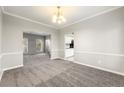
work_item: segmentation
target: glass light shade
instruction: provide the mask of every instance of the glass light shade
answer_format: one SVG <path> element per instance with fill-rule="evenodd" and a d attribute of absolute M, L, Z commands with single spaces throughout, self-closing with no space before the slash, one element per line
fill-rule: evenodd
<path fill-rule="evenodd" d="M 64 17 L 61 15 L 60 14 L 59 19 L 62 19 Z"/>
<path fill-rule="evenodd" d="M 54 13 L 53 17 L 52 22 L 55 23 L 61 24 L 62 22 L 66 22 L 66 20 L 62 14 L 62 10 L 61 12 L 60 8 L 56 7 L 58 8 L 58 12 Z"/>
<path fill-rule="evenodd" d="M 54 23 L 58 22 L 57 21 L 57 17 L 58 16 L 54 15 L 52 21 Z"/>
<path fill-rule="evenodd" d="M 62 21 L 60 20 L 58 20 L 58 24 L 61 24 Z"/>
<path fill-rule="evenodd" d="M 64 23 L 66 21 L 64 17 L 61 15 L 60 14 L 59 19 L 61 19 Z"/>
<path fill-rule="evenodd" d="M 56 23 L 56 19 L 53 18 L 52 21 L 54 23 Z"/>
<path fill-rule="evenodd" d="M 66 22 L 66 20 L 63 16 L 62 21 L 65 22 Z"/>
<path fill-rule="evenodd" d="M 53 16 L 54 19 L 57 19 L 57 15 L 55 13 Z"/>

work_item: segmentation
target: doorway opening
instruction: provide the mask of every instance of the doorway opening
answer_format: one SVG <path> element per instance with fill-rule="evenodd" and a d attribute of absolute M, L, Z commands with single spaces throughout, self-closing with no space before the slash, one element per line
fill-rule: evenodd
<path fill-rule="evenodd" d="M 70 61 L 74 61 L 74 33 L 69 33 L 71 34 L 65 34 L 65 38 L 64 36 L 65 40 L 65 59 Z"/>
<path fill-rule="evenodd" d="M 24 31 L 23 36 L 23 57 L 24 65 L 28 66 L 27 65 L 27 64 L 29 65 L 36 64 L 40 62 L 44 62 L 45 60 L 49 60 L 51 57 L 51 47 L 50 49 L 51 41 L 51 35 L 38 34 L 26 33 Z"/>

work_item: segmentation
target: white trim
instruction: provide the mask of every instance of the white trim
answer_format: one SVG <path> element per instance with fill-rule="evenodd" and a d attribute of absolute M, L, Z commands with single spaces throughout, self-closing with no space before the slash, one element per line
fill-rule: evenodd
<path fill-rule="evenodd" d="M 0 65 L 0 82 L 1 81 L 3 73 L 3 71 L 2 70 Z M 0 53 L 0 64 L 1 66 L 1 63 L 2 55 Z"/>
<path fill-rule="evenodd" d="M 5 8 L 1 6 L 1 9 L 3 13 L 8 15 L 12 16 L 25 20 L 35 23 L 43 25 L 47 27 L 53 28 L 57 30 L 61 30 L 62 29 L 70 26 L 74 24 L 80 23 L 81 22 L 95 17 L 101 15 L 115 10 L 121 7 L 123 6 L 114 7 L 116 8 L 107 9 L 101 12 L 95 14 L 91 16 L 84 18 L 81 19 L 77 21 L 71 23 L 63 26 L 64 27 L 58 27 L 60 28 L 54 27 L 54 26 L 43 23 L 42 23 L 38 21 L 27 18 L 22 16 L 16 15 L 12 13 L 7 12 L 3 9 Z"/>
<path fill-rule="evenodd" d="M 53 60 L 60 59 L 58 58 L 60 57 L 56 57 L 52 58 L 49 59 Z"/>
<path fill-rule="evenodd" d="M 5 11 L 4 8 L 5 7 L 1 7 L 3 13 L 7 15 L 11 16 L 22 19 L 28 21 L 38 24 L 43 25 L 47 27 L 48 27 L 52 28 L 57 29 L 57 28 L 51 25 L 46 24 L 35 20 L 33 20 L 29 18 L 18 15 L 11 13 Z"/>
<path fill-rule="evenodd" d="M 0 73 L 0 82 L 2 78 L 4 72 L 1 70 Z"/>
<path fill-rule="evenodd" d="M 0 54 L 0 58 L 1 58 L 6 55 L 14 55 L 19 54 L 23 54 L 23 52 L 10 52 L 6 53 L 2 53 Z"/>
<path fill-rule="evenodd" d="M 23 54 L 23 52 L 9 52 L 7 53 L 2 53 L 1 56 L 10 55 L 21 54 Z"/>
<path fill-rule="evenodd" d="M 115 71 L 108 69 L 100 67 L 87 64 L 77 61 L 71 61 L 64 58 L 58 58 L 60 59 L 68 61 L 82 65 L 86 66 L 100 70 L 106 71 L 112 73 L 119 75 L 120 75 L 124 76 L 124 73 L 116 71 Z"/>
<path fill-rule="evenodd" d="M 25 66 L 23 65 L 18 65 L 16 66 L 10 67 L 8 68 L 4 68 L 3 71 L 5 71 L 18 68 Z"/>
<path fill-rule="evenodd" d="M 108 69 L 104 68 L 91 65 L 87 64 L 77 61 L 72 61 L 75 63 L 86 66 L 97 69 L 105 71 L 119 75 L 120 75 L 124 76 L 124 73 L 116 71 L 115 71 Z"/>
<path fill-rule="evenodd" d="M 17 15 L 7 12 L 4 11 L 3 13 L 7 15 L 11 16 L 22 19 L 28 21 L 32 22 L 33 23 L 39 24 L 47 27 L 56 29 L 58 28 L 51 26 L 53 25 L 47 25 L 49 24 L 42 23 L 38 21 L 33 20 L 22 16 Z"/>
<path fill-rule="evenodd" d="M 60 58 L 62 57 L 58 58 L 64 60 L 68 61 L 82 65 L 86 66 L 100 70 L 106 71 L 111 73 L 119 75 L 124 76 L 124 73 L 116 71 L 115 71 L 108 69 L 100 67 L 87 64 L 77 61 L 71 61 L 64 58 Z"/>
<path fill-rule="evenodd" d="M 84 21 L 95 17 L 98 16 L 102 15 L 115 10 L 121 8 L 123 6 L 119 6 L 117 7 L 105 10 L 101 12 L 95 14 L 91 16 L 83 18 L 79 20 L 66 25 L 63 25 L 65 26 L 58 28 L 61 29 L 71 26 L 71 25 L 79 23 Z"/>
<path fill-rule="evenodd" d="M 124 57 L 124 54 L 120 54 L 112 53 L 98 52 L 94 52 L 86 51 L 76 51 L 73 53 L 79 53 L 92 54 L 102 55 L 113 56 L 119 56 Z"/>
<path fill-rule="evenodd" d="M 67 60 L 65 58 L 59 57 L 58 58 L 58 59 Z"/>
<path fill-rule="evenodd" d="M 1 67 L 0 72 L 0 79 L 1 81 L 4 71 L 5 71 L 18 68 L 23 67 L 23 63 L 22 65 L 19 65 L 7 68 L 3 68 L 3 70 Z M 24 52 L 9 52 L 7 53 L 3 53 L 0 55 L 0 59 L 4 56 L 8 55 L 12 55 L 21 54 Z"/>
<path fill-rule="evenodd" d="M 22 65 L 17 65 L 19 66 L 15 66 L 3 69 L 2 71 L 1 69 L 0 76 L 0 81 L 1 81 L 3 74 L 5 71 L 14 69 L 19 68 L 24 66 Z"/>
<path fill-rule="evenodd" d="M 57 59 L 60 59 L 73 62 L 72 60 L 69 60 L 65 58 L 60 57 Z"/>

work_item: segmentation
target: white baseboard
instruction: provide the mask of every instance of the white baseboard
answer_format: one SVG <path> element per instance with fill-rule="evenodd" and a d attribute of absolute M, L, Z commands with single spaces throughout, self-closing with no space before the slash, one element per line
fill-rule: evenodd
<path fill-rule="evenodd" d="M 8 68 L 4 68 L 3 71 L 5 71 L 18 68 L 23 67 L 23 65 L 19 65 L 17 66 L 10 67 Z"/>
<path fill-rule="evenodd" d="M 57 58 L 60 59 L 73 62 L 72 60 L 69 60 L 65 58 L 59 58 L 61 57 Z"/>
<path fill-rule="evenodd" d="M 97 69 L 109 72 L 115 74 L 119 75 L 124 76 L 124 73 L 119 72 L 108 69 L 104 68 L 91 65 L 83 63 L 76 61 L 72 61 L 75 63 L 86 66 Z"/>
<path fill-rule="evenodd" d="M 66 60 L 67 59 L 63 58 L 59 57 L 58 59 Z"/>
<path fill-rule="evenodd" d="M 97 69 L 109 72 L 115 74 L 119 75 L 124 76 L 124 73 L 118 72 L 119 71 L 115 71 L 108 69 L 104 68 L 91 65 L 87 64 L 77 61 L 70 61 L 74 63 L 75 63 L 86 66 Z M 59 59 L 66 60 L 68 61 L 68 60 L 64 58 L 61 58 Z"/>
<path fill-rule="evenodd" d="M 1 80 L 3 75 L 3 71 L 1 69 L 0 74 L 0 82 Z"/>
<path fill-rule="evenodd" d="M 3 73 L 2 69 L 1 68 L 0 66 L 0 81 L 1 81 Z M 1 66 L 1 61 L 2 55 L 0 53 L 0 64 Z"/>
<path fill-rule="evenodd" d="M 1 69 L 0 76 L 0 81 L 1 81 L 4 71 L 5 71 L 18 68 L 23 67 L 23 65 L 19 65 L 17 66 L 6 68 L 2 70 Z"/>
<path fill-rule="evenodd" d="M 3 53 L 1 55 L 0 58 L 2 58 L 2 63 L 4 63 L 4 60 L 6 64 L 8 62 L 8 64 L 10 60 L 15 58 L 15 55 L 19 54 L 19 57 L 21 53 L 21 57 L 22 57 L 23 52 L 8 52 L 8 53 Z M 23 63 L 20 63 L 19 65 L 14 63 L 14 65 L 11 65 L 9 64 L 7 66 L 2 66 L 0 71 L 0 81 L 4 73 L 4 71 L 11 70 L 11 69 L 16 69 L 17 68 L 23 67 Z M 18 58 L 15 59 L 15 60 L 12 60 L 12 61 L 15 61 L 15 62 L 18 61 Z M 4 56 L 7 56 L 8 58 L 4 58 Z M 14 57 L 13 56 L 11 57 L 11 55 L 14 55 Z M 8 57 L 9 55 L 10 57 Z M 20 58 L 21 59 L 21 58 Z"/>
<path fill-rule="evenodd" d="M 55 58 L 50 58 L 51 60 L 60 59 L 59 57 L 53 57 Z"/>

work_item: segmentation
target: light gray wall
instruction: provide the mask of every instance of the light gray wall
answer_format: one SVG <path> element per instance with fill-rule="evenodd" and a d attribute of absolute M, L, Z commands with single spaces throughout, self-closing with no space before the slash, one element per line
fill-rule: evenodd
<path fill-rule="evenodd" d="M 23 38 L 28 38 L 28 54 L 32 54 L 45 53 L 45 36 L 37 35 L 33 34 L 23 33 Z M 40 51 L 40 48 L 38 52 L 38 49 L 36 47 L 36 41 L 37 39 L 41 39 L 43 42 L 43 51 Z"/>
<path fill-rule="evenodd" d="M 0 55 L 1 53 L 1 48 L 2 46 L 1 45 L 2 37 L 1 33 L 2 35 L 2 12 L 0 7 Z"/>
<path fill-rule="evenodd" d="M 1 61 L 2 55 L 1 50 L 2 44 L 1 46 L 2 37 L 1 33 L 2 35 L 2 17 L 1 6 L 0 8 L 0 80 L 2 75 L 1 66 Z"/>
<path fill-rule="evenodd" d="M 65 28 L 60 31 L 60 38 L 61 36 L 60 43 L 60 50 L 61 48 L 60 55 L 62 57 L 64 57 L 64 48 L 63 44 L 64 36 L 65 33 L 69 33 L 74 32 L 74 44 L 75 42 L 74 57 L 75 61 L 77 61 L 81 63 L 102 68 L 107 69 L 124 74 L 124 8 L 120 8 L 120 9 L 115 10 L 105 14 L 100 15 L 90 19 L 84 21 L 80 23 L 75 24 Z"/>
<path fill-rule="evenodd" d="M 23 43 L 22 45 L 23 37 L 23 32 L 28 32 L 39 33 L 43 33 L 50 34 L 51 36 L 51 58 L 53 59 L 58 57 L 58 31 L 56 31 L 56 29 L 49 28 L 41 25 L 42 24 L 38 24 L 31 22 L 21 19 L 11 16 L 4 14 L 3 17 L 3 30 L 2 37 L 3 35 L 2 44 L 2 51 L 4 55 L 2 59 L 2 68 L 4 69 L 11 68 L 17 66 L 23 65 Z"/>

